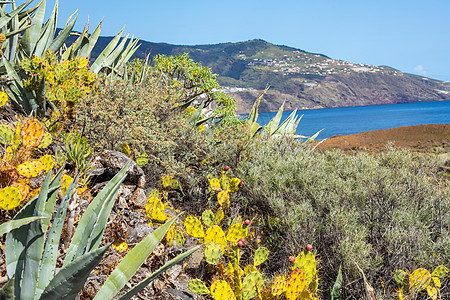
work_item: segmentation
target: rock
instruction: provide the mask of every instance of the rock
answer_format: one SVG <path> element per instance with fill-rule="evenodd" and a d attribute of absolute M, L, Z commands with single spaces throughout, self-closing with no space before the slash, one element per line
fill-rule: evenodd
<path fill-rule="evenodd" d="M 105 150 L 96 157 L 94 159 L 92 163 L 93 168 L 96 168 L 90 173 L 93 182 L 101 183 L 100 182 L 108 181 L 114 177 L 125 165 L 131 159 L 121 152 L 109 150 Z M 125 181 L 139 187 L 143 187 L 145 184 L 145 179 L 143 171 L 133 160 L 127 172 L 127 176 Z"/>
<path fill-rule="evenodd" d="M 138 223 L 133 227 L 129 228 L 129 237 L 128 242 L 131 243 L 135 243 L 139 241 L 144 237 L 153 232 L 153 228 L 149 225 L 145 223 Z"/>

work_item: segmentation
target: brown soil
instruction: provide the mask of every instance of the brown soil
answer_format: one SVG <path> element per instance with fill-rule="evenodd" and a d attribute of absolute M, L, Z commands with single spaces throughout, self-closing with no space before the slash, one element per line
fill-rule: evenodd
<path fill-rule="evenodd" d="M 396 146 L 408 148 L 414 151 L 421 152 L 435 152 L 437 153 L 450 152 L 450 124 L 432 124 L 428 125 L 409 126 L 383 130 L 378 130 L 343 136 L 341 135 L 331 137 L 322 142 L 317 148 L 321 150 L 326 150 L 334 148 L 339 148 L 345 151 L 359 150 L 376 152 L 384 150 L 386 145 L 390 142 L 394 143 Z"/>

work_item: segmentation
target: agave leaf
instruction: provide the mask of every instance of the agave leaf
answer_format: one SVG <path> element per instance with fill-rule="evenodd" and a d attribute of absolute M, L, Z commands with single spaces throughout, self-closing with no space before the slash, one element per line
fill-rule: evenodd
<path fill-rule="evenodd" d="M 135 295 L 138 293 L 163 272 L 168 269 L 174 265 L 179 263 L 184 259 L 189 256 L 194 252 L 198 250 L 201 246 L 202 245 L 199 245 L 177 256 L 168 262 L 148 277 L 140 282 L 140 283 L 127 292 L 126 294 L 122 296 L 119 300 L 126 300 L 130 299 Z"/>
<path fill-rule="evenodd" d="M 100 34 L 101 29 L 101 25 L 103 21 L 104 20 L 102 20 L 91 35 L 88 40 L 89 40 L 88 44 L 84 45 L 79 51 L 78 54 L 80 57 L 90 57 L 92 50 L 94 47 L 97 41 Z"/>
<path fill-rule="evenodd" d="M 295 110 L 286 118 L 278 128 L 274 131 L 272 135 L 279 134 L 283 135 L 284 134 L 288 134 L 290 133 L 292 129 L 290 131 L 289 128 L 294 126 L 291 125 L 290 127 L 291 122 L 293 125 L 295 122 L 295 117 L 297 110 Z M 299 121 L 300 121 L 303 116 L 304 115 L 301 115 Z"/>
<path fill-rule="evenodd" d="M 325 129 L 322 129 L 316 133 L 312 136 L 308 138 L 308 140 L 304 143 L 309 143 L 314 141 L 316 139 L 320 132 L 324 130 Z"/>
<path fill-rule="evenodd" d="M 88 252 L 92 249 L 98 247 L 105 228 L 105 226 L 108 217 L 116 198 L 118 190 L 121 184 L 125 179 L 127 170 L 131 162 L 130 160 L 119 173 L 111 179 L 108 183 L 91 202 L 80 220 L 73 236 L 63 264 L 68 264 L 77 257 Z"/>
<path fill-rule="evenodd" d="M 58 248 L 65 219 L 68 205 L 69 203 L 78 178 L 78 173 L 72 181 L 68 189 L 59 206 L 51 228 L 47 238 L 45 246 L 44 253 L 40 267 L 37 287 L 36 292 L 36 298 L 39 299 L 42 293 L 46 287 L 50 282 L 54 276 L 58 252 Z"/>
<path fill-rule="evenodd" d="M 44 25 L 42 33 L 38 40 L 33 53 L 34 54 L 38 56 L 43 56 L 45 52 L 49 47 L 55 35 L 56 30 L 56 26 L 58 15 L 58 0 L 56 0 L 55 3 L 53 10 L 50 17 Z"/>
<path fill-rule="evenodd" d="M 12 220 L 4 223 L 0 225 L 0 236 L 13 230 L 30 223 L 39 220 L 46 218 L 42 216 L 36 216 L 34 217 L 30 217 L 16 220 Z"/>
<path fill-rule="evenodd" d="M 108 300 L 113 298 L 123 287 L 134 274 L 141 265 L 153 251 L 154 249 L 160 242 L 170 227 L 177 219 L 173 218 L 164 224 L 147 236 L 130 251 L 127 254 L 116 267 L 97 294 L 94 299 L 103 299 Z"/>
<path fill-rule="evenodd" d="M 62 269 L 55 275 L 46 288 L 40 299 L 52 300 L 53 299 L 75 299 L 84 286 L 85 283 L 90 273 L 100 262 L 104 254 L 111 244 L 109 244 L 87 253 L 77 258 L 67 265 L 64 265 Z"/>
<path fill-rule="evenodd" d="M 268 130 L 270 135 L 272 135 L 278 127 L 283 113 L 285 101 L 284 101 L 282 105 L 280 107 L 277 113 L 265 127 L 264 130 Z"/>
<path fill-rule="evenodd" d="M 17 276 L 15 284 L 19 286 L 26 287 L 25 289 L 15 289 L 15 294 L 20 293 L 20 299 L 33 299 L 35 294 L 36 287 L 41 259 L 43 253 L 45 240 L 45 233 L 43 220 L 39 220 L 28 225 L 28 230 L 26 240 L 25 252 L 22 278 Z M 52 172 L 50 171 L 47 175 L 43 183 L 33 211 L 33 216 L 46 216 L 45 211 L 47 196 Z"/>
<path fill-rule="evenodd" d="M 201 115 L 201 113 L 204 107 L 205 101 L 203 101 L 199 106 L 192 116 L 190 117 L 190 121 L 192 122 L 196 122 L 199 118 Z"/>
<path fill-rule="evenodd" d="M 342 277 L 341 266 L 340 266 L 335 284 L 334 284 L 330 294 L 331 298 L 331 300 L 339 300 L 341 291 L 343 278 Z"/>
<path fill-rule="evenodd" d="M 38 4 L 39 6 L 33 18 L 32 17 L 31 27 L 24 33 L 28 33 L 29 36 L 27 40 L 24 39 L 20 42 L 24 42 L 24 49 L 26 49 L 26 54 L 29 56 L 34 53 L 35 48 L 38 41 L 41 35 L 41 29 L 44 22 L 46 2 L 46 0 L 41 0 Z"/>
<path fill-rule="evenodd" d="M 98 73 L 101 69 L 101 68 L 105 66 L 104 62 L 116 46 L 120 39 L 125 27 L 123 27 L 123 28 L 111 41 L 104 49 L 97 58 L 94 62 L 91 67 L 91 69 L 94 73 Z"/>
<path fill-rule="evenodd" d="M 6 237 L 5 250 L 6 255 L 7 271 L 8 277 L 11 278 L 17 273 L 21 274 L 23 266 L 24 255 L 26 248 L 26 239 L 30 224 L 27 224 L 11 231 Z M 26 218 L 33 217 L 33 213 L 35 209 L 38 198 L 38 196 L 36 196 L 27 203 L 15 216 L 13 220 L 20 220 Z M 62 173 L 62 167 L 52 180 L 49 186 L 48 193 L 56 193 L 59 187 Z M 39 216 L 43 218 L 45 216 Z"/>
<path fill-rule="evenodd" d="M 25 7 L 29 5 L 33 0 L 29 0 L 27 1 L 15 9 L 14 9 L 10 12 L 6 14 L 0 18 L 0 28 L 5 27 L 10 21 L 13 18 L 22 11 Z"/>
<path fill-rule="evenodd" d="M 129 35 L 128 35 L 124 37 L 123 37 L 121 41 L 113 51 L 104 59 L 103 66 L 112 66 L 117 59 L 119 58 L 121 53 L 122 53 L 126 43 Z"/>
<path fill-rule="evenodd" d="M 258 113 L 259 107 L 260 105 L 264 94 L 268 91 L 269 87 L 267 86 L 261 93 L 257 98 L 253 106 L 248 118 L 247 125 L 248 123 L 251 127 L 252 125 L 252 124 L 256 123 L 259 115 Z"/>
<path fill-rule="evenodd" d="M 66 26 L 63 30 L 59 32 L 58 36 L 52 41 L 48 49 L 52 51 L 56 52 L 60 49 L 67 39 L 72 31 L 73 28 L 77 19 L 78 15 L 76 15 L 74 19 L 70 22 L 68 26 Z M 71 15 L 68 20 L 69 21 L 72 17 L 74 15 Z"/>

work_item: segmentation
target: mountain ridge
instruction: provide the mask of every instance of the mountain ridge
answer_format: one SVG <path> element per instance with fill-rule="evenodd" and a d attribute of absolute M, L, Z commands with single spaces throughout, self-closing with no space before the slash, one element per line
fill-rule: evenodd
<path fill-rule="evenodd" d="M 388 66 L 376 66 L 333 59 L 323 54 L 314 53 L 284 45 L 275 45 L 259 38 L 243 42 L 196 45 L 175 45 L 167 43 L 157 43 L 140 40 L 141 45 L 133 57 L 144 58 L 150 52 L 152 57 L 157 54 L 176 55 L 186 52 L 193 60 L 211 68 L 224 90 L 236 98 L 239 114 L 248 113 L 255 99 L 268 84 L 271 88 L 264 97 L 260 108 L 262 112 L 276 111 L 284 101 L 286 110 L 323 108 L 435 101 L 443 101 L 450 100 L 450 83 L 422 76 L 405 73 Z M 113 37 L 99 37 L 94 54 L 95 56 Z"/>

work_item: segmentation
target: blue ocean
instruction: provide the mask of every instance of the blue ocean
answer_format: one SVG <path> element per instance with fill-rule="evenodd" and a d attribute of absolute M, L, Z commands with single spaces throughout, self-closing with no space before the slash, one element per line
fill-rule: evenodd
<path fill-rule="evenodd" d="M 324 129 L 319 135 L 317 140 L 325 139 L 334 135 L 345 135 L 368 131 L 406 126 L 429 124 L 446 124 L 450 123 L 450 101 L 440 101 L 438 102 L 428 102 L 401 104 L 352 107 L 322 109 L 306 110 L 300 110 L 296 113 L 303 116 L 297 128 L 296 133 L 301 135 L 310 136 L 314 134 L 319 130 Z M 276 115 L 276 111 L 271 113 L 259 113 L 258 123 L 264 126 Z M 286 119 L 291 112 L 284 112 L 282 120 Z"/>

